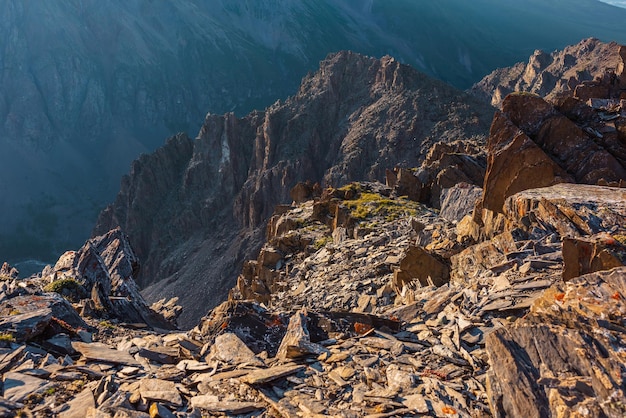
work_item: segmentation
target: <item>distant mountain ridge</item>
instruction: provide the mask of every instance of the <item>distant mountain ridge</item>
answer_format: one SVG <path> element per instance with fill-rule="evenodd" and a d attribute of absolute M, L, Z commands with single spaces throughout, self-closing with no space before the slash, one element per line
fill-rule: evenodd
<path fill-rule="evenodd" d="M 604 43 L 594 38 L 589 38 L 579 43 L 551 53 L 540 50 L 536 50 L 527 62 L 521 62 L 510 67 L 498 69 L 486 76 L 472 87 L 471 93 L 482 98 L 499 108 L 506 96 L 512 92 L 521 91 L 530 92 L 551 99 L 562 93 L 572 92 L 574 87 L 582 82 L 602 78 L 607 70 L 616 70 L 620 59 L 618 52 L 618 46 L 615 42 Z"/>
<path fill-rule="evenodd" d="M 349 49 L 375 56 L 390 54 L 420 70 L 464 89 L 495 68 L 519 61 L 538 48 L 552 50 L 589 36 L 626 41 L 623 29 L 626 12 L 594 0 L 504 2 L 496 0 L 448 0 L 444 2 L 385 0 L 324 0 L 312 3 L 289 0 L 180 0 L 165 2 L 142 0 L 100 2 L 95 0 L 29 2 L 10 0 L 0 3 L 0 191 L 5 198 L 0 205 L 0 254 L 11 262 L 33 257 L 50 261 L 66 248 L 81 245 L 100 208 L 116 194 L 119 177 L 138 154 L 151 151 L 178 131 L 197 132 L 207 112 L 245 114 L 253 109 L 261 109 L 295 91 L 302 77 L 330 52 Z"/>
<path fill-rule="evenodd" d="M 620 7 L 626 8 L 626 1 L 622 0 L 601 0 L 604 2 L 615 6 Z"/>

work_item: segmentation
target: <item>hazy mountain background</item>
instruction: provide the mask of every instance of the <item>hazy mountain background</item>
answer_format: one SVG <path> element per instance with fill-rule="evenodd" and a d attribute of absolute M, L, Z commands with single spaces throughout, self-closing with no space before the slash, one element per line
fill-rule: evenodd
<path fill-rule="evenodd" d="M 65 249 L 78 247 L 90 232 L 99 210 L 116 195 L 121 174 L 128 170 L 129 163 L 141 153 L 155 149 L 168 136 L 180 130 L 195 135 L 207 112 L 245 114 L 253 108 L 262 108 L 296 91 L 302 77 L 330 52 L 347 49 L 376 56 L 388 54 L 457 87 L 466 88 L 494 69 L 524 60 L 537 48 L 551 51 L 590 36 L 626 43 L 626 11 L 595 0 L 536 0 L 514 1 L 490 0 L 322 0 L 314 2 L 287 0 L 173 0 L 168 2 L 145 0 L 99 0 L 36 1 L 6 0 L 0 3 L 0 234 L 0 257 L 14 263 L 30 259 L 49 261 Z"/>
<path fill-rule="evenodd" d="M 603 2 L 614 5 L 620 7 L 626 8 L 626 1 L 622 0 L 602 0 Z"/>

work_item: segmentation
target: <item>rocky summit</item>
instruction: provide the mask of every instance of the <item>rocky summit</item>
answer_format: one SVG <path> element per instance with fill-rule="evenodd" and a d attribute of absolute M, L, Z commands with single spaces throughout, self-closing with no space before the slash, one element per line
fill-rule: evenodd
<path fill-rule="evenodd" d="M 135 161 L 128 176 L 124 178 L 117 200 L 101 213 L 93 235 L 103 235 L 116 226 L 125 231 L 143 266 L 136 278 L 145 297 L 151 301 L 178 296 L 184 309 L 179 321 L 189 328 L 210 308 L 225 299 L 244 260 L 250 258 L 261 246 L 267 221 L 277 204 L 291 203 L 290 189 L 300 182 L 309 181 L 327 186 L 340 186 L 351 180 L 385 180 L 386 170 L 399 166 L 407 168 L 426 160 L 431 167 L 423 173 L 424 193 L 434 184 L 433 200 L 438 201 L 438 187 L 451 185 L 449 179 L 432 177 L 445 170 L 454 179 L 452 164 L 468 174 L 464 181 L 481 184 L 485 161 L 484 146 L 493 109 L 479 100 L 414 70 L 390 57 L 376 59 L 345 51 L 331 55 L 320 64 L 320 69 L 304 79 L 297 94 L 283 102 L 279 101 L 262 112 L 253 112 L 241 119 L 232 114 L 207 116 L 197 137 L 193 140 L 182 134 L 169 139 L 164 147 Z M 438 164 L 445 156 L 451 163 Z"/>
<path fill-rule="evenodd" d="M 278 139 L 285 126 L 307 126 L 315 139 L 325 138 L 303 110 L 295 121 L 285 109 L 304 105 L 295 98 L 244 119 L 210 116 L 196 142 L 181 135 L 170 140 L 168 146 L 136 163 L 116 204 L 101 216 L 129 225 L 145 216 L 148 230 L 135 229 L 140 244 L 159 238 L 159 243 L 171 242 L 210 219 L 219 234 L 220 213 L 214 212 L 206 199 L 222 199 L 242 181 L 243 187 L 232 200 L 236 212 L 227 215 L 249 226 L 264 226 L 260 251 L 252 257 L 242 250 L 243 266 L 234 277 L 226 298 L 186 331 L 176 329 L 182 313 L 176 298 L 147 303 L 135 283 L 154 267 L 138 258 L 133 240 L 118 227 L 90 239 L 81 249 L 63 254 L 56 264 L 27 279 L 6 263 L 0 268 L 0 369 L 2 376 L 0 416 L 119 417 L 199 417 L 206 416 L 285 417 L 624 417 L 626 410 L 626 198 L 622 125 L 626 118 L 623 60 L 616 73 L 577 86 L 570 94 L 550 102 L 531 94 L 510 94 L 494 117 L 486 145 L 474 138 L 430 142 L 417 167 L 386 166 L 398 151 L 383 147 L 377 156 L 368 156 L 352 141 L 330 136 L 357 157 L 329 161 L 328 169 L 318 173 L 330 187 L 311 181 L 297 181 L 288 193 L 290 203 L 275 205 L 265 224 L 266 197 L 315 167 L 302 155 L 297 163 L 273 159 L 296 151 Z M 411 84 L 410 72 L 390 59 L 379 61 L 356 56 L 357 68 L 376 75 L 379 86 L 364 85 L 362 94 L 393 90 L 394 83 Z M 229 149 L 248 131 L 258 136 L 250 150 L 253 167 L 232 158 Z M 343 182 L 338 164 L 354 173 L 383 172 L 385 181 Z M 221 194 L 205 195 L 199 200 L 184 200 L 186 194 L 219 181 Z M 317 74 L 304 81 L 302 92 L 328 80 L 335 90 L 319 89 L 324 96 L 342 87 Z M 337 109 L 348 104 L 339 100 L 326 103 L 327 117 L 345 118 Z M 155 235 L 173 213 L 189 213 L 169 223 L 170 235 Z M 175 253 L 190 264 L 195 254 L 188 245 Z M 401 95 L 383 111 L 408 106 Z M 353 67 L 342 67 L 341 77 L 355 78 Z M 307 157 L 329 149 L 316 149 L 310 139 Z M 329 58 L 327 65 L 346 58 L 346 54 Z M 351 124 L 370 113 L 355 113 Z M 162 192 L 156 198 L 145 189 Z"/>

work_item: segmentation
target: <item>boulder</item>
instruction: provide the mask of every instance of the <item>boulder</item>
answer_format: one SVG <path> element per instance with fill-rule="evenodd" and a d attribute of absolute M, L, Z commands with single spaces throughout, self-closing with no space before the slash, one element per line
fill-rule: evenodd
<path fill-rule="evenodd" d="M 593 98 L 601 98 L 608 97 L 609 93 L 609 86 L 605 84 L 595 81 L 585 81 L 575 87 L 574 93 L 574 97 L 582 101 L 586 101 Z"/>
<path fill-rule="evenodd" d="M 552 106 L 538 95 L 526 93 L 513 93 L 506 97 L 502 105 L 502 113 L 506 115 L 511 122 L 527 135 L 533 137 L 538 133 L 544 122 L 557 115 L 559 113 Z"/>
<path fill-rule="evenodd" d="M 476 203 L 482 196 L 482 190 L 480 187 L 466 183 L 459 183 L 450 188 L 443 189 L 440 195 L 440 216 L 450 221 L 459 221 L 467 215 L 472 213 Z"/>
<path fill-rule="evenodd" d="M 567 173 L 555 162 L 528 136 L 523 132 L 503 113 L 498 112 L 494 117 L 489 137 L 487 171 L 484 179 L 482 207 L 497 212 L 502 212 L 504 203 L 507 197 L 524 190 L 547 186 L 564 182 L 572 182 L 573 178 Z M 531 129 L 539 129 L 534 126 L 540 122 L 534 121 L 520 121 Z M 542 120 L 543 113 L 538 113 L 534 119 Z"/>
<path fill-rule="evenodd" d="M 235 333 L 225 333 L 216 337 L 215 342 L 211 347 L 211 352 L 209 356 L 210 360 L 216 360 L 233 365 L 237 365 L 244 363 L 255 366 L 264 366 L 264 362 L 255 356 L 255 355 Z"/>
<path fill-rule="evenodd" d="M 0 303 L 0 331 L 10 332 L 17 341 L 28 341 L 45 332 L 50 335 L 60 332 L 70 333 L 76 335 L 79 329 L 87 329 L 88 325 L 83 320 L 69 302 L 56 293 L 48 293 L 41 295 L 27 295 L 14 297 Z"/>
<path fill-rule="evenodd" d="M 60 257 L 48 277 L 44 279 L 53 281 L 70 278 L 75 280 L 93 297 L 85 302 L 88 313 L 115 318 L 128 323 L 144 323 L 152 327 L 167 329 L 175 328 L 174 323 L 167 320 L 160 314 L 152 310 L 142 296 L 134 280 L 139 270 L 139 262 L 130 245 L 128 238 L 120 229 L 116 228 L 103 235 L 91 239 L 78 251 L 68 251 Z"/>
<path fill-rule="evenodd" d="M 565 116 L 559 115 L 550 119 L 543 124 L 537 133 L 535 141 L 552 159 L 574 177 L 577 183 L 596 184 L 602 179 L 609 182 L 626 179 L 626 170 L 612 154 L 597 143 L 585 132 Z"/>
<path fill-rule="evenodd" d="M 563 275 L 563 280 L 568 280 L 589 273 L 600 271 L 609 270 L 616 267 L 626 265 L 626 246 L 607 233 L 601 233 L 590 237 L 564 238 L 562 251 L 564 264 Z"/>
<path fill-rule="evenodd" d="M 277 357 L 283 360 L 302 357 L 302 356 L 311 355 L 317 356 L 324 353 L 330 353 L 330 351 L 321 345 L 311 342 L 311 339 L 307 324 L 308 320 L 307 310 L 303 309 L 293 315 L 290 319 L 287 329 L 277 353 Z"/>
<path fill-rule="evenodd" d="M 626 149 L 619 139 L 619 134 L 615 127 L 620 123 L 610 126 L 601 121 L 604 116 L 585 106 L 575 99 L 562 99 L 560 107 L 573 121 L 538 96 L 526 94 L 511 94 L 504 100 L 502 113 L 497 113 L 492 123 L 488 145 L 488 164 L 484 182 L 483 208 L 501 213 L 504 199 L 520 191 L 567 182 L 590 184 L 618 184 L 626 180 Z M 609 99 L 608 93 L 600 97 Z M 584 130 L 578 125 L 585 125 Z"/>
<path fill-rule="evenodd" d="M 313 190 L 313 185 L 309 182 L 298 182 L 290 191 L 290 196 L 293 201 L 298 205 L 312 198 Z"/>
<path fill-rule="evenodd" d="M 394 271 L 393 284 L 397 292 L 401 292 L 404 286 L 414 281 L 418 281 L 423 286 L 427 286 L 431 284 L 438 286 L 445 284 L 449 278 L 449 269 L 447 265 L 440 261 L 421 247 L 413 246 L 409 246 L 400 262 L 400 268 Z"/>
<path fill-rule="evenodd" d="M 419 201 L 422 193 L 422 185 L 420 181 L 416 176 L 413 171 L 403 168 L 395 168 L 392 173 L 387 173 L 387 186 L 391 187 L 396 195 L 397 196 L 407 196 L 408 199 L 415 201 Z"/>

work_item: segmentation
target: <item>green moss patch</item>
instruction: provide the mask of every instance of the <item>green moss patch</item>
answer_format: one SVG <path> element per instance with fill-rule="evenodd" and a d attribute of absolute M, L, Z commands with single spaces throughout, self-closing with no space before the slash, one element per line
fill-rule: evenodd
<path fill-rule="evenodd" d="M 360 221 L 365 220 L 374 216 L 383 216 L 386 221 L 392 221 L 403 217 L 416 216 L 421 207 L 419 203 L 403 198 L 391 199 L 376 193 L 361 193 L 357 199 L 344 201 L 343 204 L 351 210 L 351 217 Z"/>

